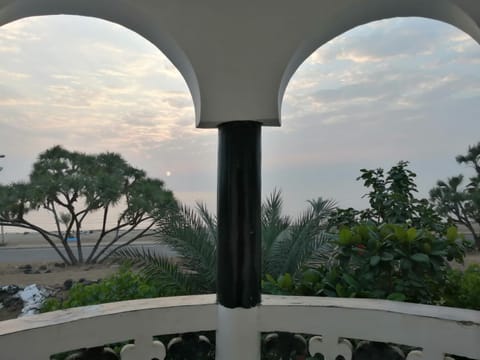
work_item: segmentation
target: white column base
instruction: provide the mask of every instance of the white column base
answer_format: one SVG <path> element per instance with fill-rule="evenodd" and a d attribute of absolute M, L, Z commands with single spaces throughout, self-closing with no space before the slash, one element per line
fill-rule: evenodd
<path fill-rule="evenodd" d="M 218 304 L 218 324 L 216 336 L 216 359 L 221 360 L 260 360 L 261 350 L 261 338 L 258 329 L 258 307 L 247 309 L 240 308 L 230 309 Z"/>

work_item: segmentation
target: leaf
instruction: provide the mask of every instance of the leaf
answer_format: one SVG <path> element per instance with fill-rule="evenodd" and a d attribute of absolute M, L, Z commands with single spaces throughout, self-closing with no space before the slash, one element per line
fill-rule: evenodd
<path fill-rule="evenodd" d="M 417 230 L 414 228 L 409 228 L 407 231 L 407 239 L 410 243 L 411 242 L 416 238 L 417 234 Z"/>
<path fill-rule="evenodd" d="M 387 298 L 388 300 L 399 301 L 404 301 L 406 300 L 406 296 L 402 293 L 390 293 Z"/>
<path fill-rule="evenodd" d="M 396 236 L 399 241 L 403 241 L 408 240 L 407 235 L 407 231 L 403 228 L 399 226 L 396 226 L 394 231 Z"/>
<path fill-rule="evenodd" d="M 413 254 L 410 258 L 411 259 L 414 261 L 424 263 L 429 263 L 430 261 L 430 259 L 428 255 L 420 253 L 415 253 L 417 254 Z"/>
<path fill-rule="evenodd" d="M 288 273 L 279 276 L 278 281 L 278 285 L 283 289 L 289 289 L 291 288 L 293 284 L 293 280 L 290 274 Z"/>
<path fill-rule="evenodd" d="M 314 269 L 307 269 L 303 274 L 303 278 L 302 278 L 304 282 L 315 283 L 319 281 L 320 279 L 320 272 Z"/>
<path fill-rule="evenodd" d="M 442 257 L 447 256 L 447 251 L 443 250 L 439 250 L 437 251 L 432 251 L 431 254 L 433 256 L 438 256 Z"/>
<path fill-rule="evenodd" d="M 458 231 L 457 227 L 453 226 L 452 226 L 447 229 L 447 236 L 446 234 L 447 239 L 450 243 L 454 242 L 458 237 Z"/>
<path fill-rule="evenodd" d="M 351 243 L 352 235 L 353 235 L 351 231 L 349 229 L 343 228 L 345 229 L 341 229 L 339 233 L 339 244 L 345 246 L 345 245 L 349 245 Z"/>
<path fill-rule="evenodd" d="M 395 258 L 394 257 L 391 253 L 386 252 L 382 254 L 381 260 L 384 261 L 391 261 Z"/>
<path fill-rule="evenodd" d="M 344 294 L 345 294 L 344 289 L 341 284 L 337 284 L 335 288 L 337 295 L 337 296 L 341 297 L 345 297 Z"/>
<path fill-rule="evenodd" d="M 345 281 L 347 284 L 356 289 L 356 287 L 357 289 L 359 284 L 358 283 L 352 276 L 348 274 L 344 274 L 342 277 Z"/>
<path fill-rule="evenodd" d="M 266 274 L 266 278 L 269 282 L 274 283 L 275 283 L 275 281 L 273 277 L 269 274 Z"/>
<path fill-rule="evenodd" d="M 405 258 L 406 259 L 401 259 L 400 263 L 401 269 L 405 270 L 409 270 L 412 266 L 412 265 L 411 261 Z"/>
<path fill-rule="evenodd" d="M 376 266 L 380 261 L 380 257 L 377 255 L 375 255 L 370 258 L 370 265 L 372 266 Z"/>

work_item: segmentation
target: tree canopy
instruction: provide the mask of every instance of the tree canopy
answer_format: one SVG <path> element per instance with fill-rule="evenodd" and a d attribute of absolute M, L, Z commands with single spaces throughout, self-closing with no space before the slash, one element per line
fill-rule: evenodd
<path fill-rule="evenodd" d="M 361 174 L 356 180 L 362 180 L 364 185 L 370 191 L 363 196 L 368 198 L 370 207 L 360 211 L 352 208 L 344 209 L 337 209 L 330 219 L 331 225 L 337 227 L 345 226 L 350 227 L 365 222 L 376 224 L 400 224 L 433 231 L 437 233 L 442 233 L 447 229 L 448 225 L 442 218 L 427 199 L 416 198 L 417 186 L 415 182 L 416 174 L 408 168 L 408 161 L 400 161 L 385 173 L 383 168 L 371 169 L 360 169 Z"/>
<path fill-rule="evenodd" d="M 91 263 L 107 258 L 116 250 L 155 231 L 155 223 L 177 208 L 177 203 L 171 191 L 167 190 L 161 180 L 149 178 L 144 171 L 131 166 L 118 154 L 107 152 L 93 155 L 67 150 L 59 146 L 54 146 L 39 155 L 27 182 L 0 185 L 0 224 L 28 229 L 38 232 L 53 248 L 66 264 Z M 82 231 L 85 221 L 89 215 L 100 216 L 102 225 L 92 251 L 88 256 L 84 253 L 82 245 Z M 26 219 L 26 214 L 41 209 L 46 210 L 52 216 L 55 226 L 55 231 L 37 225 Z M 115 206 L 117 214 L 113 220 L 112 210 Z M 118 242 L 124 239 L 129 236 L 129 241 Z M 72 248 L 71 244 L 76 245 L 76 252 Z M 74 238 L 74 242 L 69 243 L 69 239 Z"/>
<path fill-rule="evenodd" d="M 456 157 L 456 161 L 460 164 L 464 164 L 473 168 L 474 174 L 466 183 L 465 178 L 462 174 L 449 178 L 445 181 L 439 180 L 436 187 L 430 190 L 430 197 L 438 212 L 456 224 L 465 226 L 472 235 L 477 248 L 480 248 L 480 141 L 476 145 L 468 147 L 467 155 L 460 155 Z"/>

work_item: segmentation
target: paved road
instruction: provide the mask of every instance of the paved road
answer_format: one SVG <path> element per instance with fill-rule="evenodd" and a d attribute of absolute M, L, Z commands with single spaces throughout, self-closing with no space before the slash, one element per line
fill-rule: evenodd
<path fill-rule="evenodd" d="M 4 248 L 0 247 L 0 263 L 23 263 L 46 262 L 62 261 L 58 255 L 52 248 L 48 247 L 27 248 L 19 247 Z M 149 249 L 149 250 L 159 254 L 163 254 L 167 256 L 176 256 L 175 252 L 173 251 L 165 245 L 157 244 L 147 244 L 143 245 L 136 245 L 133 247 L 140 248 Z M 88 256 L 93 248 L 93 246 L 85 245 L 83 249 L 85 257 Z"/>

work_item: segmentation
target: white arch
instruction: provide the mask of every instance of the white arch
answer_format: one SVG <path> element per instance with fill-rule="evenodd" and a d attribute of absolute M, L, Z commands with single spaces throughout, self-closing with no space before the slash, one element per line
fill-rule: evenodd
<path fill-rule="evenodd" d="M 480 0 L 340 0 L 332 1 L 310 0 L 295 1 L 289 0 L 204 0 L 200 1 L 178 0 L 0 0 L 0 25 L 25 17 L 39 15 L 70 14 L 97 17 L 120 24 L 142 35 L 165 53 L 182 74 L 188 85 L 194 102 L 197 127 L 215 127 L 222 123 L 241 120 L 257 121 L 265 125 L 280 125 L 280 109 L 286 86 L 298 66 L 318 47 L 342 33 L 362 24 L 377 20 L 400 16 L 407 17 L 412 16 L 430 18 L 443 21 L 459 28 L 480 42 Z"/>
<path fill-rule="evenodd" d="M 19 19 L 35 16 L 58 15 L 77 15 L 98 18 L 119 24 L 133 31 L 149 41 L 165 54 L 181 73 L 189 88 L 193 100 L 197 122 L 200 117 L 200 93 L 197 78 L 194 70 L 189 60 L 183 51 L 169 34 L 165 31 L 152 14 L 130 2 L 122 0 L 100 0 L 96 1 L 78 0 L 22 0 L 4 1 L 0 0 L 0 26 Z M 6 7 L 1 5 L 7 3 Z"/>

